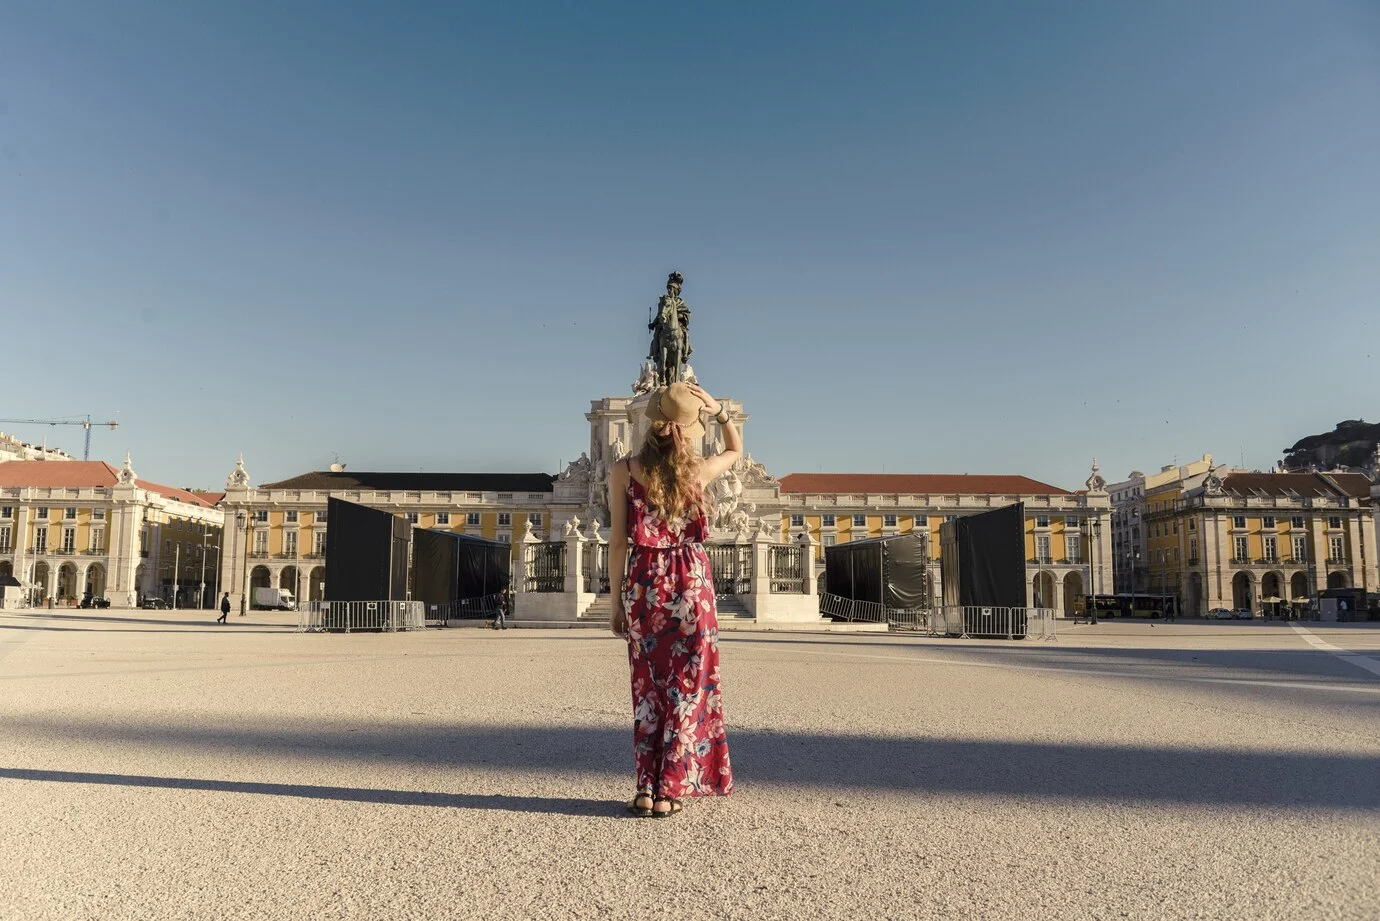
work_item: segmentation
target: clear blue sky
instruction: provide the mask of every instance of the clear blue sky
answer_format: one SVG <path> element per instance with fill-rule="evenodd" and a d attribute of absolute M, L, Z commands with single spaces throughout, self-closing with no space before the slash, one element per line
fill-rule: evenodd
<path fill-rule="evenodd" d="M 934 4 L 125 3 L 0 0 L 0 416 L 119 415 L 120 430 L 95 432 L 93 453 L 116 462 L 129 449 L 142 476 L 180 485 L 219 486 L 241 450 L 256 482 L 326 467 L 335 452 L 354 469 L 555 470 L 586 447 L 588 400 L 627 391 L 645 351 L 647 312 L 672 268 L 685 273 L 699 376 L 708 388 L 747 403 L 747 448 L 772 471 L 1009 472 L 1075 487 L 1096 454 L 1110 479 L 1205 452 L 1264 468 L 1294 439 L 1350 417 L 1380 418 L 1380 4 L 1357 2 Z M 59 430 L 51 439 L 79 452 L 80 430 Z"/>

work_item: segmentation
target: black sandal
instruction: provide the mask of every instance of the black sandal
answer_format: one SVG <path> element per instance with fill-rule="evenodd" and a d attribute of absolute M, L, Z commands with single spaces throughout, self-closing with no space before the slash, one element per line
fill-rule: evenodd
<path fill-rule="evenodd" d="M 638 805 L 639 801 L 646 800 L 651 800 L 655 802 L 650 792 L 638 792 L 634 799 L 627 804 L 627 809 L 629 813 L 638 818 L 645 818 L 650 817 L 654 814 L 651 806 L 642 807 Z"/>
<path fill-rule="evenodd" d="M 667 797 L 657 797 L 653 800 L 654 804 L 668 803 L 670 807 L 663 811 L 656 811 L 654 808 L 650 813 L 653 818 L 660 819 L 671 817 L 683 811 L 683 804 L 679 801 L 675 799 Z"/>

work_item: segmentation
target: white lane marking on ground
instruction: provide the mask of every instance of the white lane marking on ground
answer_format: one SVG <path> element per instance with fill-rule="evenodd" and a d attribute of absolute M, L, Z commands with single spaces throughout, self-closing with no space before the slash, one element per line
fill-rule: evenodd
<path fill-rule="evenodd" d="M 1312 647 L 1334 654 L 1339 658 L 1380 677 L 1380 660 L 1357 654 L 1348 649 L 1331 644 L 1321 639 L 1305 628 L 1297 625 L 1291 625 L 1294 631 L 1298 634 Z"/>
<path fill-rule="evenodd" d="M 1348 691 L 1380 695 L 1380 686 L 1286 682 L 1261 679 L 1220 678 L 1201 676 L 1169 675 L 1097 669 L 963 661 L 917 656 L 889 656 L 873 654 L 792 650 L 807 655 L 847 657 L 913 663 L 935 664 L 952 666 L 1064 673 L 1076 675 L 1179 682 L 1329 691 Z"/>

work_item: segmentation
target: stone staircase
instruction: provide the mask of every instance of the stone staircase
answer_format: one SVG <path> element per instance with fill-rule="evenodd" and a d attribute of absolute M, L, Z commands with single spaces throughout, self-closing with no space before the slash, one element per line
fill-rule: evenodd
<path fill-rule="evenodd" d="M 720 595 L 717 599 L 717 609 L 719 618 L 753 619 L 741 597 L 733 595 Z M 611 597 L 607 595 L 599 595 L 589 607 L 579 615 L 579 622 L 606 623 L 611 619 Z"/>
<path fill-rule="evenodd" d="M 717 612 L 720 620 L 728 618 L 753 619 L 753 615 L 749 611 L 745 603 L 739 596 L 723 594 L 717 596 Z"/>
<path fill-rule="evenodd" d="M 582 622 L 601 623 L 608 623 L 611 618 L 611 595 L 598 595 L 593 603 L 583 612 L 579 615 L 578 620 Z"/>

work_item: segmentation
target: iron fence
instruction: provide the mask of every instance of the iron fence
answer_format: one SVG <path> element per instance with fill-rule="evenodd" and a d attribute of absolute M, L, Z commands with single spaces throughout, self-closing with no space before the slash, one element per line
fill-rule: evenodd
<path fill-rule="evenodd" d="M 704 548 L 709 559 L 714 581 L 716 595 L 735 595 L 748 594 L 751 590 L 751 583 L 753 572 L 752 547 L 746 544 L 705 544 Z"/>
<path fill-rule="evenodd" d="M 770 582 L 769 592 L 776 594 L 806 594 L 805 575 L 805 548 L 799 545 L 771 545 L 768 555 Z"/>
<path fill-rule="evenodd" d="M 602 542 L 597 542 L 592 545 L 587 552 L 582 553 L 581 570 L 581 576 L 588 590 L 597 594 L 608 594 L 610 590 L 609 559 L 609 544 Z"/>
<path fill-rule="evenodd" d="M 525 550 L 526 556 L 525 580 L 524 591 L 534 593 L 548 593 L 564 591 L 566 569 L 566 543 L 559 541 L 529 545 Z"/>
<path fill-rule="evenodd" d="M 366 631 L 389 632 L 423 629 L 426 623 L 424 605 L 415 601 L 320 601 L 311 603 L 299 610 L 298 632 L 345 632 Z"/>

